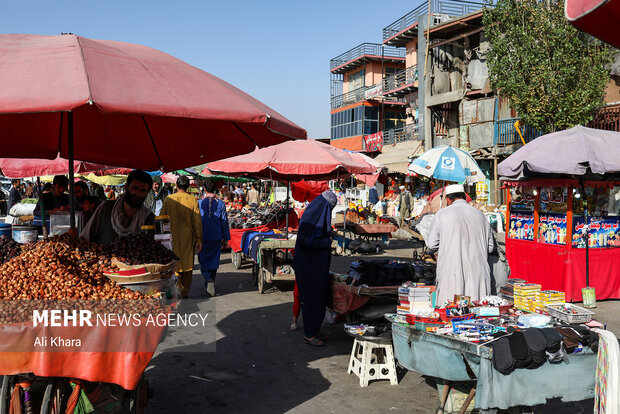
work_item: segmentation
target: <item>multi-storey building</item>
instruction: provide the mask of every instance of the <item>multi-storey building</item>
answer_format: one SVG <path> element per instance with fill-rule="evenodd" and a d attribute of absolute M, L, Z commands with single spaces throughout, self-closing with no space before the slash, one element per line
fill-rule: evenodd
<path fill-rule="evenodd" d="M 377 154 L 377 160 L 395 172 L 405 172 L 410 158 L 437 145 L 451 145 L 469 151 L 476 159 L 487 176 L 486 186 L 490 203 L 500 203 L 496 164 L 524 144 L 542 134 L 532 128 L 518 124 L 519 118 L 501 93 L 491 88 L 485 59 L 490 43 L 485 39 L 482 21 L 484 3 L 479 2 L 444 0 L 429 0 L 384 28 L 381 44 L 363 44 L 330 61 L 331 78 L 332 118 L 331 144 L 340 148 Z M 620 57 L 612 67 L 605 100 L 607 104 L 595 117 L 590 125 L 596 128 L 620 130 L 620 66 Z"/>

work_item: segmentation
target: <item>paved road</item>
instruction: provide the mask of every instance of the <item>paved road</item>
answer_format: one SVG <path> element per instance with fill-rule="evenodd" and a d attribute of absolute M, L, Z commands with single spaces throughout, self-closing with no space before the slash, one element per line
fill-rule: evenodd
<path fill-rule="evenodd" d="M 412 372 L 399 372 L 399 386 L 391 386 L 388 381 L 375 381 L 366 388 L 361 388 L 356 377 L 346 373 L 352 341 L 343 331 L 342 325 L 327 325 L 323 330 L 330 338 L 327 346 L 320 348 L 310 347 L 302 342 L 303 331 L 292 332 L 288 330 L 291 321 L 292 287 L 290 283 L 279 284 L 279 288 L 262 295 L 258 294 L 253 284 L 250 265 L 236 271 L 230 263 L 230 255 L 224 252 L 217 282 L 219 296 L 192 305 L 215 313 L 215 327 L 197 333 L 183 331 L 174 333 L 155 356 L 147 370 L 146 376 L 154 393 L 146 413 L 201 412 L 234 413 L 250 412 L 255 413 L 320 413 L 386 413 L 390 412 L 433 413 L 438 404 L 438 397 L 432 381 Z M 598 319 L 607 319 L 612 330 L 620 334 L 620 301 L 606 301 L 597 308 Z M 205 299 L 204 287 L 199 272 L 195 271 L 190 297 Z M 391 246 L 388 257 L 411 257 L 411 250 L 397 244 Z M 351 258 L 335 257 L 332 266 L 333 271 L 346 272 Z M 200 352 L 187 352 L 196 350 L 191 344 L 201 343 Z"/>

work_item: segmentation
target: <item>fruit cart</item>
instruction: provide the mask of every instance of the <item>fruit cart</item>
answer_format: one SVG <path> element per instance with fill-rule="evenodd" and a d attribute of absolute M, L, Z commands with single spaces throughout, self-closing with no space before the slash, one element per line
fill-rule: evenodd
<path fill-rule="evenodd" d="M 262 294 L 270 284 L 276 281 L 295 281 L 295 276 L 293 266 L 293 252 L 296 240 L 292 239 L 265 239 L 259 244 L 257 256 L 257 260 L 254 264 L 253 271 L 254 280 L 258 288 L 258 292 Z"/>

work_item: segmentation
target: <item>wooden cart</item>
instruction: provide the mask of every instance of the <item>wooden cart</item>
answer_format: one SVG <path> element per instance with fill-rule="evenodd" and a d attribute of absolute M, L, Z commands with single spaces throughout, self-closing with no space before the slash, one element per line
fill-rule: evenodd
<path fill-rule="evenodd" d="M 276 281 L 295 281 L 295 275 L 292 270 L 293 258 L 293 251 L 296 240 L 276 239 L 265 239 L 259 245 L 257 257 L 257 261 L 254 265 L 253 270 L 253 274 L 255 282 L 258 288 L 258 292 L 262 294 L 270 284 Z M 278 273 L 278 266 L 290 265 L 291 273 Z"/>

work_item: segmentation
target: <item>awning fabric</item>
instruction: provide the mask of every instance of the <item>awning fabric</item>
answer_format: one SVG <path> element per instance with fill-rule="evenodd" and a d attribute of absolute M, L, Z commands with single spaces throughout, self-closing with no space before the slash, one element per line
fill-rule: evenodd
<path fill-rule="evenodd" d="M 374 160 L 388 169 L 390 173 L 398 173 L 407 174 L 407 170 L 409 165 L 409 157 L 419 155 L 424 152 L 424 143 L 421 141 L 407 141 L 394 144 L 384 145 L 382 151 Z"/>

